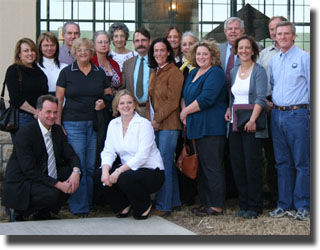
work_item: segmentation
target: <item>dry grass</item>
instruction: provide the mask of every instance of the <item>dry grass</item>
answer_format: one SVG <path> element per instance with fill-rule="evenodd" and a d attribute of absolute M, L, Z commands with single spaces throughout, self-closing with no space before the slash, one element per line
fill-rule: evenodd
<path fill-rule="evenodd" d="M 164 218 L 193 232 L 199 235 L 310 235 L 310 219 L 306 221 L 298 221 L 293 218 L 286 217 L 277 219 L 269 218 L 267 213 L 271 210 L 265 210 L 260 218 L 247 220 L 242 218 L 235 218 L 234 215 L 238 208 L 237 204 L 237 200 L 227 200 L 223 216 L 213 216 L 197 217 L 191 213 L 191 207 L 182 207 L 181 211 L 172 212 L 169 216 L 165 216 Z M 96 211 L 90 213 L 89 217 L 107 217 L 114 216 L 109 207 L 104 208 L 100 207 Z M 64 207 L 59 214 L 59 218 L 77 218 L 68 211 L 67 207 Z M 7 222 L 6 216 L 3 210 L 0 213 L 0 222 Z"/>
<path fill-rule="evenodd" d="M 226 206 L 223 216 L 210 216 L 200 217 L 196 216 L 191 213 L 191 208 L 183 207 L 182 211 L 177 211 L 166 217 L 168 220 L 186 228 L 195 233 L 201 235 L 310 235 L 310 218 L 306 221 L 298 221 L 293 218 L 286 217 L 275 219 L 268 216 L 269 210 L 265 210 L 263 214 L 256 219 L 251 219 L 235 218 L 234 215 L 238 208 L 236 200 L 229 200 L 226 202 Z"/>

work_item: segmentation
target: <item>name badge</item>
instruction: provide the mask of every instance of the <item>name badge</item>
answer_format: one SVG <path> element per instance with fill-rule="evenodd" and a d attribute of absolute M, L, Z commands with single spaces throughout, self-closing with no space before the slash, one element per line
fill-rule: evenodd
<path fill-rule="evenodd" d="M 297 68 L 298 64 L 297 63 L 293 63 L 292 66 L 292 68 Z"/>

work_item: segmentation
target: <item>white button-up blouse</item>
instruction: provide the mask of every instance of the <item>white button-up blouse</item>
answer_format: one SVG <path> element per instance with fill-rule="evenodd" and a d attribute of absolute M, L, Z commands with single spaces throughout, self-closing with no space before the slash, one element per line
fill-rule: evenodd
<path fill-rule="evenodd" d="M 109 125 L 103 151 L 101 153 L 101 165 L 107 164 L 111 167 L 118 154 L 122 164 L 127 164 L 132 170 L 136 170 L 140 168 L 158 169 L 163 170 L 164 168 L 163 162 L 159 151 L 156 145 L 154 131 L 150 121 L 140 116 L 140 115 L 136 113 L 130 122 L 125 135 L 123 137 L 121 116 L 112 120 Z"/>

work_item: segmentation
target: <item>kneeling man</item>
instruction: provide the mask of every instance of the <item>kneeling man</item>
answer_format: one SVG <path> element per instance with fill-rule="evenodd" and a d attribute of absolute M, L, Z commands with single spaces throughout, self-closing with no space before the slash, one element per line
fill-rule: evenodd
<path fill-rule="evenodd" d="M 57 214 L 63 204 L 67 199 L 69 194 L 75 192 L 79 185 L 80 175 L 80 161 L 73 149 L 68 143 L 65 135 L 61 127 L 55 124 L 57 117 L 57 100 L 54 96 L 48 95 L 43 95 L 38 98 L 36 111 L 38 119 L 32 122 L 18 131 L 15 138 L 13 152 L 8 162 L 6 170 L 3 190 L 2 195 L 2 205 L 5 206 L 10 217 L 9 221 L 22 220 L 27 216 L 32 214 L 34 219 L 49 219 L 52 213 Z"/>

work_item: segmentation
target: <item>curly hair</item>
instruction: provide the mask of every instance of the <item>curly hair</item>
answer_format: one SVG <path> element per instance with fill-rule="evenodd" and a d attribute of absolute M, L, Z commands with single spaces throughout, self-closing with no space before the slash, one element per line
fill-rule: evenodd
<path fill-rule="evenodd" d="M 168 57 L 167 58 L 167 62 L 170 63 L 174 61 L 174 53 L 172 49 L 170 44 L 166 38 L 157 38 L 157 39 L 153 41 L 150 47 L 148 54 L 148 59 L 149 67 L 154 69 L 158 67 L 158 64 L 155 59 L 153 53 L 154 55 L 154 47 L 156 43 L 160 43 L 161 42 L 165 44 L 166 46 L 166 48 L 169 53 Z"/>
<path fill-rule="evenodd" d="M 198 67 L 198 65 L 196 61 L 196 54 L 198 47 L 202 46 L 206 47 L 209 51 L 211 56 L 211 66 L 221 66 L 220 55 L 220 54 L 219 50 L 217 46 L 214 42 L 206 40 L 202 40 L 202 41 L 196 43 L 190 48 L 189 52 L 190 64 L 195 67 Z"/>
<path fill-rule="evenodd" d="M 129 30 L 127 26 L 123 23 L 113 23 L 109 28 L 109 33 L 112 40 L 113 40 L 114 32 L 118 30 L 122 30 L 125 34 L 126 41 L 128 40 L 129 36 Z"/>
<path fill-rule="evenodd" d="M 135 104 L 135 109 L 137 113 L 140 113 L 140 109 L 139 104 L 136 98 L 133 93 L 126 89 L 125 89 L 118 91 L 113 100 L 112 103 L 113 116 L 115 117 L 119 116 L 119 112 L 117 108 L 119 104 L 120 98 L 121 97 L 125 95 L 127 95 L 131 96 Z"/>
<path fill-rule="evenodd" d="M 259 56 L 259 48 L 257 44 L 252 37 L 247 35 L 244 35 L 240 37 L 235 41 L 235 45 L 233 49 L 234 50 L 234 54 L 236 54 L 238 53 L 238 49 L 239 43 L 240 41 L 245 39 L 249 41 L 251 45 L 253 53 L 253 55 L 251 57 L 252 61 L 255 62 Z"/>
<path fill-rule="evenodd" d="M 84 46 L 88 48 L 89 49 L 91 53 L 91 58 L 94 55 L 95 51 L 94 45 L 92 40 L 91 40 L 87 38 L 79 38 L 75 40 L 74 40 L 73 44 L 71 48 L 71 54 L 74 58 L 76 54 L 76 50 L 81 46 Z"/>

